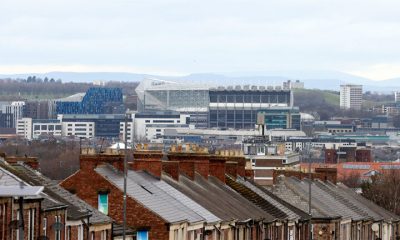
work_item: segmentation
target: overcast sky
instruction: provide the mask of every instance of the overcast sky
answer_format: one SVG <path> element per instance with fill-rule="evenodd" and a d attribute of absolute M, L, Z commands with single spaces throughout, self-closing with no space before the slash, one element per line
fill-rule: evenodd
<path fill-rule="evenodd" d="M 396 0 L 359 0 L 198 0 L 125 0 L 0 0 L 0 73 L 12 73 L 62 71 L 121 71 L 160 74 L 180 74 L 204 72 L 268 71 L 277 70 L 336 70 L 370 78 L 375 80 L 400 77 L 400 1 Z"/>

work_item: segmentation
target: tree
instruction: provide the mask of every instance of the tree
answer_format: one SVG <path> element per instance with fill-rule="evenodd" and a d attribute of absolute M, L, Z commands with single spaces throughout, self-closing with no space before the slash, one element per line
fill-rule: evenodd
<path fill-rule="evenodd" d="M 366 181 L 362 183 L 361 187 L 362 187 L 363 196 L 370 200 L 374 202 L 378 205 L 388 210 L 397 214 L 400 214 L 400 170 L 395 169 L 391 169 L 383 172 L 380 174 L 373 176 L 370 181 Z"/>
<path fill-rule="evenodd" d="M 46 76 L 44 79 L 45 84 L 46 83 L 50 82 L 49 81 L 49 80 Z"/>

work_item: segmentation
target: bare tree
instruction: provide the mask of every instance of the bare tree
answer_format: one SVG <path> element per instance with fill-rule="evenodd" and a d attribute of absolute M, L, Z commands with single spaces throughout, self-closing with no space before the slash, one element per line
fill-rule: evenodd
<path fill-rule="evenodd" d="M 400 214 L 400 170 L 391 169 L 385 171 L 380 174 L 371 177 L 370 181 L 366 181 L 362 183 L 361 188 L 362 186 L 363 196 L 369 199 L 377 204 L 382 207 L 397 214 Z"/>

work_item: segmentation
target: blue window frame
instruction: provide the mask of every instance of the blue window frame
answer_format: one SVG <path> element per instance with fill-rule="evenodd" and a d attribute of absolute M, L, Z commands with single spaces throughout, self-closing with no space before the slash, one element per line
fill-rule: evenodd
<path fill-rule="evenodd" d="M 137 231 L 137 240 L 148 240 L 148 231 L 146 230 L 141 230 Z"/>

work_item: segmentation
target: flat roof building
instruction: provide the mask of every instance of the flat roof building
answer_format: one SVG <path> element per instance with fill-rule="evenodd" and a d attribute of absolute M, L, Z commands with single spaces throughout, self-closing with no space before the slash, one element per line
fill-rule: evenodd
<path fill-rule="evenodd" d="M 343 109 L 347 110 L 348 109 L 361 110 L 362 106 L 362 93 L 363 95 L 362 89 L 362 85 L 359 85 L 348 84 L 344 85 L 340 85 L 340 108 Z"/>

